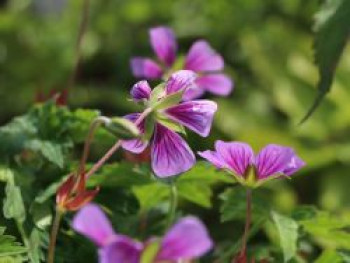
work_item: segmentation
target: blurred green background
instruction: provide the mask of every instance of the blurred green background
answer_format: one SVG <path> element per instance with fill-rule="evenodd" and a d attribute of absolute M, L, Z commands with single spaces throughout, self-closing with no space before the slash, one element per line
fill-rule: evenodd
<path fill-rule="evenodd" d="M 298 204 L 315 204 L 321 208 L 350 216 L 350 135 L 350 48 L 344 51 L 331 92 L 314 115 L 305 124 L 298 126 L 299 122 L 313 101 L 316 92 L 317 70 L 313 60 L 313 35 L 312 31 L 313 17 L 321 4 L 316 0 L 286 0 L 282 1 L 268 0 L 212 0 L 208 1 L 196 0 L 189 1 L 183 0 L 105 0 L 92 1 L 88 29 L 83 43 L 81 64 L 76 83 L 69 95 L 68 105 L 73 109 L 79 107 L 100 109 L 105 115 L 122 115 L 135 110 L 134 105 L 127 100 L 130 88 L 135 81 L 129 67 L 129 59 L 133 56 L 153 56 L 148 37 L 148 29 L 153 26 L 166 25 L 173 28 L 178 38 L 180 52 L 185 54 L 194 40 L 204 38 L 224 57 L 226 64 L 225 72 L 233 78 L 235 85 L 234 92 L 227 98 L 209 97 L 218 102 L 219 106 L 211 136 L 205 140 L 190 132 L 189 139 L 192 148 L 198 150 L 212 148 L 215 140 L 241 140 L 249 143 L 257 150 L 268 143 L 277 143 L 294 147 L 299 155 L 306 161 L 307 166 L 290 181 L 275 183 L 279 189 L 274 202 L 281 210 L 290 211 Z M 49 93 L 52 89 L 61 90 L 65 88 L 74 63 L 75 45 L 82 4 L 82 0 L 2 0 L 0 6 L 0 123 L 4 124 L 17 115 L 22 114 L 34 103 L 38 92 Z"/>

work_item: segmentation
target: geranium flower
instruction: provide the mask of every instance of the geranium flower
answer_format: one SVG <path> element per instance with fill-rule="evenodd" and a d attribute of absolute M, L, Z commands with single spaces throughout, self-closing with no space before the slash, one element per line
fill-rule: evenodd
<path fill-rule="evenodd" d="M 178 67 L 178 63 L 176 63 L 177 44 L 174 32 L 169 27 L 157 27 L 150 29 L 149 33 L 151 45 L 159 61 L 157 62 L 149 58 L 139 57 L 135 57 L 131 59 L 131 68 L 134 76 L 136 77 L 150 79 L 158 79 L 169 75 L 169 72 L 174 71 L 174 67 L 181 69 L 191 70 L 199 74 L 195 82 L 197 84 L 193 86 L 185 93 L 184 99 L 188 100 L 201 97 L 206 91 L 216 95 L 225 96 L 229 95 L 232 90 L 233 86 L 231 79 L 226 75 L 221 73 L 224 67 L 224 62 L 222 57 L 216 52 L 215 52 L 207 42 L 203 40 L 196 41 L 191 47 L 186 57 L 182 66 Z"/>
<path fill-rule="evenodd" d="M 212 248 L 213 244 L 204 225 L 197 218 L 189 216 L 180 220 L 167 232 L 163 238 L 153 238 L 143 243 L 133 240 L 127 236 L 115 233 L 110 223 L 100 208 L 96 205 L 92 204 L 88 204 L 77 213 L 73 220 L 72 227 L 76 231 L 85 236 L 95 243 L 98 248 L 99 260 L 100 263 L 139 263 L 145 254 L 149 257 L 151 251 L 152 261 L 147 262 L 174 262 L 180 260 L 190 260 L 198 258 L 205 254 Z"/>
<path fill-rule="evenodd" d="M 250 187 L 256 187 L 269 180 L 284 176 L 289 177 L 306 164 L 297 156 L 292 148 L 273 144 L 266 145 L 255 157 L 253 150 L 248 144 L 240 142 L 229 142 L 217 141 L 215 144 L 215 151 L 208 150 L 203 152 L 199 152 L 199 155 L 206 159 L 218 168 L 220 169 L 224 169 L 234 176 L 237 180 L 239 182 Z"/>
<path fill-rule="evenodd" d="M 146 136 L 145 140 L 136 139 L 125 141 L 121 144 L 123 148 L 134 153 L 140 153 L 144 151 L 149 143 L 151 148 L 151 160 L 152 168 L 156 175 L 160 177 L 168 177 L 182 173 L 190 169 L 195 164 L 195 156 L 186 142 L 181 136 L 176 133 L 184 130 L 183 125 L 203 137 L 208 136 L 212 125 L 213 116 L 217 109 L 216 103 L 209 100 L 197 100 L 180 102 L 184 92 L 193 85 L 195 78 L 195 74 L 191 71 L 183 70 L 172 74 L 163 86 L 159 86 L 152 90 L 146 81 L 141 81 L 135 84 L 131 91 L 131 96 L 135 102 L 142 102 L 146 108 L 152 108 L 152 112 L 139 126 L 140 131 Z M 140 113 L 133 113 L 124 117 L 134 122 L 139 118 Z"/>

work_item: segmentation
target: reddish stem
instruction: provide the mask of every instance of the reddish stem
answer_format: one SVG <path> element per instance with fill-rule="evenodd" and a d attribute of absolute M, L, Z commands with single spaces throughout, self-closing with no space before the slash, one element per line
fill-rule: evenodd
<path fill-rule="evenodd" d="M 242 257 L 246 254 L 247 246 L 248 235 L 249 233 L 251 222 L 252 195 L 252 191 L 251 189 L 247 189 L 246 194 L 246 202 L 247 206 L 246 209 L 246 219 L 244 232 L 242 240 L 242 246 L 241 250 L 240 257 Z"/>

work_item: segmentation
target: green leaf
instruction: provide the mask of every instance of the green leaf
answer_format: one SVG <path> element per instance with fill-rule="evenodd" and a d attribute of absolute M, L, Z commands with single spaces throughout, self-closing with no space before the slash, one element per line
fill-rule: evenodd
<path fill-rule="evenodd" d="M 325 96 L 330 90 L 336 68 L 349 36 L 350 32 L 350 1 L 346 0 L 327 0 L 320 10 L 316 15 L 315 28 L 316 33 L 315 38 L 315 59 L 318 67 L 320 78 L 318 84 L 318 94 L 313 104 L 301 122 L 302 123 L 308 119 L 316 109 Z"/>
<path fill-rule="evenodd" d="M 156 206 L 161 202 L 167 199 L 169 196 L 170 191 L 168 186 L 157 182 L 158 183 L 147 184 L 149 185 L 137 186 L 133 187 L 132 190 L 139 202 L 140 203 L 141 211 L 146 211 Z"/>
<path fill-rule="evenodd" d="M 30 213 L 32 214 L 32 218 L 34 222 L 34 223 L 39 229 L 43 230 L 48 229 L 52 222 L 52 211 L 50 207 L 50 204 L 46 203 L 47 204 L 41 204 L 34 202 L 30 209 Z"/>
<path fill-rule="evenodd" d="M 159 100 L 161 98 L 165 95 L 165 87 L 163 83 L 158 85 L 152 90 L 150 98 L 150 105 L 152 105 L 156 104 Z"/>
<path fill-rule="evenodd" d="M 14 219 L 21 223 L 25 221 L 26 216 L 25 209 L 22 197 L 20 188 L 9 181 L 6 185 L 5 194 L 6 196 L 4 200 L 3 211 L 5 218 L 10 219 Z"/>
<path fill-rule="evenodd" d="M 283 251 L 284 257 L 284 262 L 287 262 L 293 258 L 296 254 L 297 250 L 298 228 L 298 224 L 292 219 L 288 217 L 279 214 L 275 212 L 272 212 L 272 217 L 278 231 L 280 239 L 280 244 Z"/>
<path fill-rule="evenodd" d="M 177 184 L 179 196 L 191 202 L 206 208 L 210 208 L 212 204 L 211 203 L 212 191 L 209 185 L 203 184 L 199 181 L 195 183 L 183 182 L 178 182 Z"/>
<path fill-rule="evenodd" d="M 320 257 L 316 259 L 315 263 L 341 263 L 343 262 L 342 258 L 336 251 L 332 250 L 324 250 Z"/>
<path fill-rule="evenodd" d="M 151 174 L 144 171 L 140 168 L 131 163 L 121 162 L 123 163 L 115 163 L 107 165 L 104 165 L 102 169 L 88 180 L 87 181 L 87 186 L 95 186 L 99 185 L 105 187 L 131 187 L 137 185 L 143 185 L 148 184 L 153 182 L 152 177 L 151 179 Z"/>
<path fill-rule="evenodd" d="M 28 251 L 28 250 L 19 243 L 15 241 L 16 239 L 15 237 L 8 235 L 4 235 L 5 229 L 4 227 L 0 227 L 0 262 L 7 262 L 4 260 L 15 260 L 12 256 L 17 256 L 23 254 Z M 10 262 L 18 262 L 16 261 L 7 261 Z"/>
<path fill-rule="evenodd" d="M 317 242 L 326 247 L 350 249 L 350 233 L 346 230 L 350 225 L 350 220 L 347 218 L 342 218 L 335 216 L 330 215 L 328 212 L 318 212 L 316 216 L 299 222 L 303 227 L 304 230 L 315 238 Z"/>
<path fill-rule="evenodd" d="M 106 130 L 107 130 L 117 137 L 121 139 L 134 139 L 140 136 L 140 132 L 138 128 L 134 123 L 127 119 L 118 117 L 115 117 L 110 119 L 110 121 L 107 121 L 104 126 Z"/>
<path fill-rule="evenodd" d="M 192 169 L 179 176 L 176 181 L 176 185 L 178 188 L 179 196 L 189 201 L 206 208 L 211 208 L 211 198 L 213 194 L 212 190 L 212 186 L 216 184 L 223 183 L 233 183 L 232 179 L 226 176 L 223 172 L 219 171 L 214 167 L 203 161 L 199 161 Z"/>
<path fill-rule="evenodd" d="M 43 141 L 36 139 L 32 139 L 34 140 L 30 140 L 25 144 L 25 148 L 33 151 L 41 153 L 43 157 L 45 157 L 47 160 L 56 165 L 60 168 L 63 168 L 64 164 L 64 156 L 62 147 L 60 144 L 49 141 Z"/>

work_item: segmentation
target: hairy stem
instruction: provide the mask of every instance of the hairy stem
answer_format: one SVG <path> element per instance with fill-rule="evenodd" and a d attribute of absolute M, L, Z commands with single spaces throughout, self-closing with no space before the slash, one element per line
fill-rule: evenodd
<path fill-rule="evenodd" d="M 168 217 L 167 224 L 167 229 L 172 225 L 175 218 L 176 210 L 177 209 L 178 197 L 177 188 L 174 182 L 172 182 L 170 188 L 170 205 Z"/>
<path fill-rule="evenodd" d="M 88 178 L 98 170 L 114 153 L 118 150 L 122 143 L 121 139 L 120 141 L 119 139 L 105 154 L 98 162 L 94 164 L 94 166 L 85 174 L 86 178 Z M 135 125 L 137 126 L 151 113 L 153 109 L 152 108 L 148 108 L 143 112 L 142 112 L 138 119 L 135 121 Z"/>
<path fill-rule="evenodd" d="M 84 144 L 84 148 L 82 156 L 80 163 L 79 169 L 79 173 L 77 174 L 83 174 L 85 171 L 85 166 L 90 150 L 90 146 L 92 142 L 94 134 L 97 128 L 102 124 L 106 123 L 107 119 L 106 117 L 102 116 L 100 116 L 93 121 L 90 126 L 88 136 L 87 136 Z"/>
<path fill-rule="evenodd" d="M 247 244 L 248 236 L 250 228 L 251 222 L 252 203 L 252 191 L 251 189 L 247 189 L 246 192 L 246 219 L 244 232 L 242 240 L 241 254 L 240 255 L 242 256 L 246 254 Z"/>
<path fill-rule="evenodd" d="M 50 241 L 48 250 L 47 263 L 54 263 L 54 259 L 56 243 L 60 223 L 63 213 L 61 210 L 57 209 L 56 210 L 55 216 L 51 231 L 50 237 Z"/>

